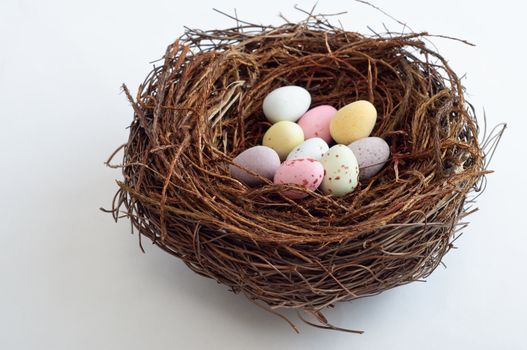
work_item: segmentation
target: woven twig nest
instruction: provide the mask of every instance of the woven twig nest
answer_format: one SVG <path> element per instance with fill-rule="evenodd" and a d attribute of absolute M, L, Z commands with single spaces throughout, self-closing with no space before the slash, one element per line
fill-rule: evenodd
<path fill-rule="evenodd" d="M 304 22 L 273 27 L 242 24 L 233 29 L 209 31 L 191 30 L 168 47 L 162 63 L 150 73 L 134 99 L 124 87 L 135 111 L 128 143 L 124 146 L 123 179 L 114 202 L 114 216 L 123 208 L 139 233 L 167 252 L 180 258 L 195 272 L 214 279 L 253 300 L 263 301 L 272 309 L 283 307 L 310 312 L 327 325 L 319 311 L 338 302 L 375 294 L 427 276 L 436 268 L 450 248 L 461 218 L 465 216 L 467 196 L 477 187 L 485 172 L 484 151 L 478 141 L 478 127 L 470 107 L 465 101 L 460 80 L 443 57 L 425 45 L 426 33 L 366 36 L 333 27 L 322 17 L 310 17 Z M 359 98 L 373 102 L 379 114 L 373 134 L 389 142 L 392 156 L 383 170 L 371 179 L 361 182 L 354 192 L 340 198 L 311 191 L 306 199 L 293 201 L 281 195 L 286 189 L 301 187 L 268 184 L 257 188 L 248 187 L 229 175 L 229 165 L 238 153 L 261 142 L 262 135 L 270 125 L 262 113 L 262 101 L 269 92 L 286 84 L 306 87 L 313 97 L 312 105 L 329 104 L 338 108 Z"/>

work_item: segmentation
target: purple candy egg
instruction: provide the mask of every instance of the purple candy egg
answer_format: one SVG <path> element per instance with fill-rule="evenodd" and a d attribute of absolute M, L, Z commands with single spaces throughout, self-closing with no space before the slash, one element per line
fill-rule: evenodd
<path fill-rule="evenodd" d="M 237 166 L 231 164 L 229 168 L 231 176 L 235 178 L 249 186 L 255 186 L 264 183 L 264 181 L 246 171 L 245 169 L 249 170 L 261 176 L 270 180 L 273 180 L 275 174 L 280 165 L 280 159 L 276 151 L 266 146 L 255 146 L 244 151 L 232 160 Z"/>

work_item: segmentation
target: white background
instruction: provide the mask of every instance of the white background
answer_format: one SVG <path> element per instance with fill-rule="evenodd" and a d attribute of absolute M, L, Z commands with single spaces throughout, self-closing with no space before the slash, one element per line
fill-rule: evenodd
<path fill-rule="evenodd" d="M 479 201 L 480 211 L 470 217 L 471 224 L 457 243 L 459 248 L 444 258 L 448 268 L 439 267 L 426 283 L 414 283 L 372 298 L 341 304 L 326 314 L 335 325 L 366 330 L 362 336 L 319 330 L 298 323 L 302 333 L 298 336 L 282 321 L 214 282 L 195 275 L 178 260 L 147 244 L 147 254 L 142 254 L 126 220 L 116 224 L 97 208 L 109 207 L 120 173 L 102 165 L 114 148 L 125 142 L 132 111 L 119 86 L 125 81 L 134 91 L 168 44 L 182 33 L 183 27 L 218 28 L 234 25 L 232 21 L 212 11 L 212 6 L 230 12 L 237 8 L 239 16 L 252 22 L 279 24 L 278 12 L 295 21 L 304 17 L 292 8 L 297 1 L 85 1 L 56 1 L 0 0 L 0 349 L 339 349 L 525 349 L 527 317 L 525 251 L 527 246 L 526 211 L 526 87 L 525 6 L 521 1 L 474 1 L 444 0 L 433 4 L 421 1 L 377 1 L 378 5 L 416 30 L 462 37 L 478 44 L 475 48 L 441 39 L 433 40 L 460 75 L 467 73 L 466 87 L 480 115 L 486 110 L 489 126 L 504 121 L 510 125 L 490 167 L 497 171 L 488 177 L 488 188 Z M 381 30 L 383 22 L 396 31 L 402 27 L 376 11 L 359 3 L 319 0 L 318 12 L 349 11 L 339 19 L 347 29 L 368 32 L 366 25 Z M 313 1 L 300 3 L 303 8 L 311 8 Z"/>

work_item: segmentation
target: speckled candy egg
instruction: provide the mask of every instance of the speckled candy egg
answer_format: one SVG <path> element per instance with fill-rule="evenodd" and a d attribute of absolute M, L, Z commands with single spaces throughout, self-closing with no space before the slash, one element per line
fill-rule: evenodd
<path fill-rule="evenodd" d="M 264 146 L 255 146 L 244 151 L 233 159 L 233 163 L 241 167 L 230 164 L 229 168 L 231 176 L 250 186 L 255 186 L 263 183 L 264 181 L 240 168 L 247 169 L 265 178 L 273 180 L 275 174 L 280 165 L 280 160 L 278 154 L 271 148 Z"/>
<path fill-rule="evenodd" d="M 329 148 L 326 142 L 322 139 L 318 137 L 314 137 L 316 138 L 311 138 L 305 141 L 296 147 L 291 151 L 287 157 L 287 160 L 298 158 L 302 158 L 306 157 L 314 159 L 319 161 L 324 153 L 328 151 Z"/>
<path fill-rule="evenodd" d="M 292 85 L 278 88 L 269 93 L 264 99 L 263 104 L 263 111 L 266 117 L 270 122 L 275 123 L 282 121 L 287 121 L 296 122 L 308 109 L 311 103 L 311 95 L 307 90 L 301 87 Z"/>
<path fill-rule="evenodd" d="M 374 106 L 369 102 L 364 100 L 360 100 L 349 104 L 339 109 L 330 122 L 330 132 L 333 139 L 340 144 L 349 144 L 361 138 L 368 137 L 374 128 L 377 116 L 377 112 Z"/>
<path fill-rule="evenodd" d="M 324 193 L 332 194 L 339 197 L 352 192 L 358 183 L 359 168 L 357 160 L 355 156 L 349 147 L 344 145 L 339 144 L 330 148 L 329 151 L 324 154 L 321 160 L 325 173 L 323 180 L 321 184 L 321 188 Z"/>
<path fill-rule="evenodd" d="M 278 154 L 281 160 L 284 160 L 292 150 L 304 141 L 304 136 L 302 128 L 296 123 L 288 121 L 280 121 L 270 127 L 264 135 L 262 143 L 263 145 L 274 149 Z"/>
<path fill-rule="evenodd" d="M 361 180 L 370 178 L 379 172 L 388 160 L 390 155 L 390 150 L 389 146 L 384 139 L 377 137 L 367 137 L 358 140 L 352 143 L 348 146 L 353 152 L 359 164 L 359 179 Z"/>
<path fill-rule="evenodd" d="M 322 105 L 311 109 L 304 114 L 298 121 L 298 124 L 303 128 L 305 140 L 310 138 L 319 137 L 323 139 L 326 143 L 330 143 L 332 139 L 330 132 L 330 121 L 337 111 L 334 107 L 327 105 Z"/>
<path fill-rule="evenodd" d="M 322 182 L 324 174 L 324 169 L 321 163 L 311 158 L 304 157 L 306 158 L 297 158 L 285 161 L 278 169 L 275 174 L 274 179 L 274 184 L 294 184 L 302 186 L 310 190 L 315 191 Z M 295 190 L 284 191 L 283 195 L 292 199 L 300 199 L 305 197 L 309 194 L 304 192 Z"/>

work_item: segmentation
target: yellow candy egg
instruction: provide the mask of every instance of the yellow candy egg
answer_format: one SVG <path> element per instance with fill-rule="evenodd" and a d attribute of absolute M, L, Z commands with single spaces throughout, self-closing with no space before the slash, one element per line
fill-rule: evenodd
<path fill-rule="evenodd" d="M 284 160 L 293 149 L 304 141 L 304 134 L 302 128 L 296 123 L 289 121 L 279 121 L 271 126 L 264 135 L 262 144 L 275 150 L 278 154 L 281 160 Z"/>
<path fill-rule="evenodd" d="M 364 100 L 360 100 L 349 104 L 339 109 L 330 122 L 330 134 L 335 141 L 340 144 L 349 144 L 354 141 L 369 136 L 375 124 L 377 116 L 377 112 L 374 106 L 369 102 Z"/>

